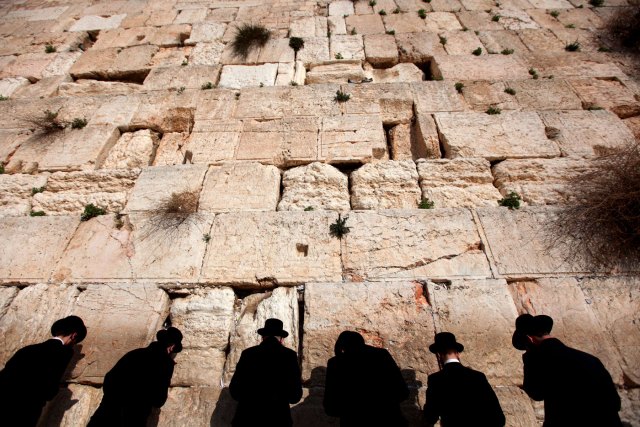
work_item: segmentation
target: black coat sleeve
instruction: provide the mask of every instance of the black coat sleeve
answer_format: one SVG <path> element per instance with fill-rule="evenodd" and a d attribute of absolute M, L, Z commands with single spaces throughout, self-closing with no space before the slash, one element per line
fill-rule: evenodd
<path fill-rule="evenodd" d="M 167 362 L 160 367 L 160 374 L 154 376 L 155 384 L 153 384 L 152 389 L 151 403 L 153 407 L 158 408 L 162 407 L 165 403 L 168 397 L 168 391 L 173 373 L 174 369 L 174 362 L 168 359 Z"/>
<path fill-rule="evenodd" d="M 299 366 L 297 356 L 295 352 L 289 352 L 289 363 L 290 367 L 289 370 L 290 374 L 288 380 L 287 394 L 289 403 L 292 404 L 299 402 L 302 397 L 303 392 L 302 388 L 300 367 Z"/>
<path fill-rule="evenodd" d="M 492 426 L 501 427 L 505 425 L 506 421 L 505 417 L 498 399 L 493 389 L 484 374 L 481 374 L 480 388 L 481 387 L 480 393 L 484 398 L 483 406 L 487 412 L 487 422 Z"/>
<path fill-rule="evenodd" d="M 335 358 L 330 358 L 327 364 L 327 367 L 323 402 L 323 406 L 326 414 L 333 417 L 340 417 L 342 412 L 341 407 L 341 403 L 343 401 L 341 392 L 342 388 L 339 381 L 340 375 L 338 371 L 339 367 L 339 361 Z"/>
<path fill-rule="evenodd" d="M 442 403 L 440 402 L 441 394 L 437 392 L 437 387 L 434 383 L 433 378 L 430 376 L 428 380 L 426 395 L 426 402 L 423 411 L 423 418 L 425 422 L 428 426 L 433 426 L 437 422 L 440 417 L 441 413 Z"/>
<path fill-rule="evenodd" d="M 246 394 L 247 380 L 247 369 L 249 369 L 250 365 L 247 359 L 246 353 L 242 352 L 241 356 L 236 366 L 235 371 L 230 383 L 229 387 L 229 391 L 233 399 L 239 402 L 243 401 Z"/>
<path fill-rule="evenodd" d="M 536 350 L 529 350 L 523 354 L 524 375 L 523 384 L 523 389 L 532 400 L 541 401 L 545 399 L 545 396 L 543 380 L 543 367 L 540 358 L 540 356 Z"/>
<path fill-rule="evenodd" d="M 50 355 L 50 359 L 48 362 L 44 361 L 40 361 L 40 363 L 44 363 L 43 382 L 43 396 L 47 401 L 53 399 L 59 391 L 61 380 L 73 355 L 73 350 L 68 347 L 62 347 Z"/>

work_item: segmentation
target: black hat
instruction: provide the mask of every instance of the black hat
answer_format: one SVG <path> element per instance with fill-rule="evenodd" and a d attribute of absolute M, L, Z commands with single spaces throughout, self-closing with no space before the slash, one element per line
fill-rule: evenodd
<path fill-rule="evenodd" d="M 170 327 L 166 329 L 159 330 L 156 335 L 157 341 L 162 344 L 167 346 L 174 345 L 173 353 L 177 353 L 181 352 L 183 347 L 181 343 L 183 336 L 181 331 L 174 327 Z"/>
<path fill-rule="evenodd" d="M 516 328 L 512 337 L 512 345 L 519 350 L 527 350 L 527 336 L 531 335 L 536 336 L 541 336 L 551 332 L 553 325 L 553 320 L 550 316 L 542 315 L 533 316 L 530 314 L 523 314 L 516 319 L 515 326 Z"/>
<path fill-rule="evenodd" d="M 435 354 L 440 353 L 451 350 L 455 350 L 457 352 L 461 352 L 464 350 L 464 346 L 456 341 L 456 338 L 454 334 L 449 332 L 443 332 L 435 334 L 435 342 L 428 347 L 430 351 Z"/>
<path fill-rule="evenodd" d="M 336 356 L 345 352 L 351 352 L 365 346 L 365 341 L 363 337 L 360 333 L 352 331 L 343 331 L 339 336 L 335 344 L 334 348 L 334 352 Z"/>
<path fill-rule="evenodd" d="M 283 329 L 283 323 L 281 320 L 274 318 L 270 318 L 265 321 L 265 326 L 257 330 L 257 333 L 263 336 L 274 336 L 278 337 L 285 338 L 290 334 Z"/>
<path fill-rule="evenodd" d="M 72 315 L 58 320 L 54 322 L 51 328 L 51 335 L 55 337 L 56 336 L 65 336 L 70 335 L 75 332 L 77 335 L 75 342 L 78 343 L 84 340 L 87 334 L 87 330 L 81 318 L 77 316 Z"/>

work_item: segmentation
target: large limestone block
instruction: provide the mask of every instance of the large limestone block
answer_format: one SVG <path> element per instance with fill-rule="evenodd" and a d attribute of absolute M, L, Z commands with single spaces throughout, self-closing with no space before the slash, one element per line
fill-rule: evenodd
<path fill-rule="evenodd" d="M 624 384 L 623 373 L 620 363 L 621 356 L 614 344 L 612 338 L 607 332 L 591 307 L 591 302 L 586 297 L 575 278 L 567 278 L 544 278 L 528 281 L 514 282 L 510 284 L 512 294 L 520 313 L 543 314 L 550 316 L 554 319 L 552 334 L 561 340 L 567 345 L 592 354 L 601 359 L 616 384 Z"/>
<path fill-rule="evenodd" d="M 560 248 L 552 244 L 554 239 L 547 231 L 549 223 L 555 220 L 555 210 L 551 208 L 535 207 L 529 207 L 513 211 L 506 208 L 480 209 L 477 212 L 487 239 L 488 249 L 488 254 L 496 266 L 498 275 L 509 278 L 530 277 L 546 274 L 561 274 L 586 272 L 593 268 L 582 259 L 570 260 L 572 254 L 568 254 Z"/>
<path fill-rule="evenodd" d="M 40 189 L 46 185 L 48 174 L 35 175 L 15 174 L 0 174 L 0 215 L 7 216 L 20 216 L 28 214 L 31 210 L 31 197 L 33 189 Z"/>
<path fill-rule="evenodd" d="M 447 31 L 439 34 L 439 36 L 447 40 L 444 45 L 446 52 L 450 55 L 465 55 L 469 54 L 469 46 L 483 46 L 483 44 L 475 33 L 471 31 Z"/>
<path fill-rule="evenodd" d="M 3 366 L 12 355 L 20 348 L 43 341 L 51 337 L 50 332 L 51 325 L 58 319 L 74 313 L 74 303 L 80 292 L 73 286 L 37 284 L 29 286 L 19 291 L 13 299 L 0 320 L 0 362 Z"/>
<path fill-rule="evenodd" d="M 304 116 L 316 119 L 320 117 L 340 115 L 342 111 L 340 104 L 334 101 L 336 91 L 341 87 L 337 85 L 313 85 L 315 86 L 283 87 L 245 89 L 237 104 L 233 117 L 240 119 L 248 118 L 263 119 L 268 119 L 298 117 Z"/>
<path fill-rule="evenodd" d="M 291 407 L 291 414 L 294 425 L 303 425 L 307 427 L 337 427 L 341 424 L 339 418 L 335 417 L 331 417 L 326 414 L 323 406 L 324 392 L 324 387 L 313 387 L 309 388 L 303 388 L 303 393 L 301 401 Z"/>
<path fill-rule="evenodd" d="M 339 241 L 329 235 L 329 227 L 335 216 L 327 213 L 299 212 L 275 212 L 273 213 L 243 213 L 221 214 L 216 216 L 211 233 L 213 237 L 204 263 L 201 281 L 211 283 L 247 285 L 252 287 L 278 284 L 294 284 L 311 281 L 341 280 L 341 274 Z"/>
<path fill-rule="evenodd" d="M 8 77 L 0 80 L 0 95 L 8 98 L 12 95 L 19 89 L 30 85 L 29 79 L 22 77 Z"/>
<path fill-rule="evenodd" d="M 185 45 L 195 45 L 202 42 L 211 42 L 221 40 L 227 25 L 222 23 L 210 22 L 201 22 L 193 25 L 189 38 L 184 41 Z"/>
<path fill-rule="evenodd" d="M 415 163 L 411 160 L 406 161 L 388 161 L 366 164 L 351 174 L 351 202 L 353 209 L 368 209 L 372 210 L 387 209 L 411 209 L 416 208 L 421 198 L 421 193 L 418 183 L 418 175 Z"/>
<path fill-rule="evenodd" d="M 178 90 L 182 88 L 189 89 L 199 89 L 208 82 L 217 83 L 220 72 L 220 66 L 200 65 L 192 65 L 187 67 L 179 66 L 154 68 L 149 74 L 144 81 L 144 86 L 149 90 L 164 90 L 171 88 Z"/>
<path fill-rule="evenodd" d="M 229 337 L 233 323 L 235 295 L 230 287 L 211 289 L 197 289 L 184 298 L 178 298 L 173 301 L 171 308 L 171 317 L 172 325 L 180 329 L 184 334 L 183 344 L 184 348 L 197 349 L 205 349 L 210 348 L 224 351 L 229 342 Z"/>
<path fill-rule="evenodd" d="M 299 328 L 299 315 L 298 292 L 295 287 L 279 287 L 271 291 L 251 294 L 245 297 L 236 308 L 234 320 L 234 329 L 231 334 L 229 343 L 230 349 L 225 367 L 225 375 L 224 384 L 228 385 L 235 371 L 235 368 L 243 350 L 259 344 L 262 338 L 256 333 L 258 329 L 263 327 L 266 320 L 270 318 L 277 318 L 283 321 L 283 328 L 290 334 L 283 342 L 285 346 L 297 352 L 300 333 Z"/>
<path fill-rule="evenodd" d="M 439 55 L 445 55 L 446 53 L 439 41 L 437 34 L 430 32 L 417 32 L 415 33 L 399 33 L 395 36 L 400 58 L 400 62 L 409 62 L 427 65 L 430 64 L 434 56 Z"/>
<path fill-rule="evenodd" d="M 212 66 L 219 65 L 225 45 L 220 42 L 215 42 L 211 43 L 198 43 L 193 49 L 188 61 L 194 65 L 201 65 Z"/>
<path fill-rule="evenodd" d="M 73 217 L 1 217 L 0 222 L 0 229 L 5 240 L 5 244 L 0 247 L 0 280 L 7 281 L 46 281 L 60 256 L 71 238 L 79 222 L 79 218 Z"/>
<path fill-rule="evenodd" d="M 421 159 L 417 163 L 422 198 L 427 198 L 434 202 L 436 208 L 447 207 L 473 207 L 480 206 L 493 207 L 497 206 L 497 200 L 501 198 L 500 192 L 493 185 L 493 178 L 490 163 L 484 159 L 449 159 L 427 160 Z"/>
<path fill-rule="evenodd" d="M 506 86 L 511 88 L 516 91 L 515 97 L 523 110 L 579 110 L 583 108 L 580 100 L 567 81 L 556 79 L 530 79 L 507 82 Z"/>
<path fill-rule="evenodd" d="M 219 386 L 221 383 L 226 357 L 225 351 L 211 348 L 197 349 L 186 348 L 175 358 L 176 364 L 174 374 L 171 381 L 171 386 L 191 387 L 189 386 L 210 387 Z"/>
<path fill-rule="evenodd" d="M 327 35 L 328 20 L 332 19 L 322 16 L 305 16 L 292 20 L 289 31 L 289 37 L 298 37 L 302 38 L 311 37 L 322 37 Z"/>
<path fill-rule="evenodd" d="M 412 64 L 402 63 L 387 69 L 370 69 L 374 83 L 386 83 L 409 82 L 419 82 L 423 80 L 425 74 L 416 65 Z"/>
<path fill-rule="evenodd" d="M 640 425 L 640 388 L 635 388 L 631 389 L 618 391 L 621 397 L 621 409 L 620 414 L 621 420 L 631 426 L 635 426 Z"/>
<path fill-rule="evenodd" d="M 330 54 L 331 58 L 336 58 L 337 55 L 341 55 L 344 60 L 364 60 L 365 58 L 363 37 L 359 34 L 353 35 L 332 35 L 330 39 Z"/>
<path fill-rule="evenodd" d="M 0 78 L 17 77 L 23 77 L 27 79 L 33 84 L 43 78 L 43 74 L 45 70 L 54 59 L 53 55 L 39 52 L 37 53 L 28 53 L 17 56 L 15 60 L 3 67 L 0 71 Z"/>
<path fill-rule="evenodd" d="M 170 387 L 168 395 L 168 399 L 158 413 L 154 412 L 150 417 L 150 425 L 161 427 L 207 426 L 212 424 L 212 418 L 216 410 L 221 391 L 218 387 Z"/>
<path fill-rule="evenodd" d="M 200 210 L 208 212 L 253 211 L 272 211 L 276 209 L 280 193 L 280 171 L 276 167 L 252 162 L 244 162 L 240 163 L 229 163 L 219 166 L 211 166 L 208 171 L 203 186 L 199 204 Z"/>
<path fill-rule="evenodd" d="M 101 389 L 90 386 L 75 384 L 68 384 L 65 388 L 61 388 L 57 395 L 45 407 L 37 427 L 73 427 L 79 425 L 86 425 L 101 402 L 103 394 Z"/>
<path fill-rule="evenodd" d="M 626 78 L 624 72 L 614 63 L 610 59 L 608 55 L 596 52 L 574 52 L 570 55 L 563 51 L 564 47 L 563 43 L 559 42 L 561 51 L 554 52 L 547 48 L 539 49 L 535 49 L 530 60 L 538 71 L 543 76 L 554 76 L 554 78 L 587 78 L 591 77 L 596 78 L 608 78 L 617 77 L 622 79 Z"/>
<path fill-rule="evenodd" d="M 253 86 L 260 86 L 261 83 L 265 86 L 274 86 L 278 68 L 278 63 L 271 63 L 260 65 L 251 66 L 245 65 L 226 65 L 222 68 L 222 72 L 220 78 L 219 86 L 236 89 Z"/>
<path fill-rule="evenodd" d="M 558 158 L 551 159 L 508 159 L 492 167 L 492 171 L 495 178 L 495 184 L 502 194 L 506 195 L 513 191 L 519 194 L 525 202 L 531 205 L 540 205 L 561 204 L 572 200 L 572 190 L 567 185 L 567 181 L 589 170 L 589 162 L 580 159 Z"/>
<path fill-rule="evenodd" d="M 453 81 L 466 80 L 512 80 L 530 78 L 527 68 L 523 61 L 510 55 L 483 55 L 479 56 L 467 55 L 438 55 L 434 57 L 435 64 L 432 67 L 434 77 Z M 470 47 L 470 52 L 475 48 Z"/>
<path fill-rule="evenodd" d="M 126 14 L 119 15 L 115 15 L 107 17 L 99 16 L 84 16 L 77 21 L 68 31 L 86 31 L 105 30 L 118 28 L 123 20 L 126 16 Z"/>
<path fill-rule="evenodd" d="M 209 215 L 196 213 L 183 218 L 151 211 L 130 214 L 128 219 L 131 224 L 123 227 L 118 226 L 111 215 L 103 216 L 82 223 L 66 251 L 53 275 L 54 280 L 59 282 L 68 281 L 84 282 L 101 281 L 116 281 L 142 279 L 173 283 L 177 281 L 193 282 L 197 281 L 207 245 L 206 236 L 209 232 L 213 218 Z"/>
<path fill-rule="evenodd" d="M 284 172 L 282 181 L 283 193 L 277 209 L 281 211 L 296 210 L 304 210 L 310 207 L 314 210 L 330 210 L 345 211 L 350 210 L 348 179 L 346 175 L 334 167 L 323 163 L 315 162 L 311 164 L 291 169 Z"/>
<path fill-rule="evenodd" d="M 429 113 L 443 111 L 451 112 L 454 111 L 463 111 L 466 109 L 463 99 L 456 91 L 454 85 L 449 82 L 439 81 L 426 81 L 424 82 L 417 82 L 410 85 L 414 100 L 416 110 L 421 113 Z"/>
<path fill-rule="evenodd" d="M 554 142 L 548 139 L 545 133 L 545 126 L 536 112 L 506 112 L 496 115 L 491 115 L 483 113 L 467 112 L 455 113 L 438 113 L 434 115 L 445 151 L 447 158 L 470 157 L 482 157 L 490 161 L 509 158 L 555 157 L 560 155 L 560 151 Z"/>
<path fill-rule="evenodd" d="M 154 45 L 142 45 L 123 49 L 119 48 L 113 48 L 98 50 L 88 50 L 74 63 L 69 72 L 74 79 L 123 80 L 125 81 L 142 82 L 149 72 L 152 58 L 157 53 L 159 48 Z"/>
<path fill-rule="evenodd" d="M 622 146 L 635 141 L 635 137 L 619 118 L 614 114 L 605 110 L 597 111 L 552 111 L 540 112 L 540 116 L 547 127 L 551 127 L 560 131 L 556 140 L 564 156 L 591 157 L 606 154 L 609 149 Z"/>
<path fill-rule="evenodd" d="M 383 67 L 387 67 L 395 65 L 398 63 L 398 50 L 394 36 L 387 34 L 378 34 L 374 35 L 369 35 L 364 37 L 364 42 L 366 58 L 369 63 L 375 66 Z"/>
<path fill-rule="evenodd" d="M 482 243 L 471 213 L 465 209 L 440 209 L 436 210 L 387 211 L 383 212 L 350 212 L 347 224 L 351 229 L 344 239 L 343 264 L 346 275 L 354 280 L 366 280 L 400 278 L 417 279 L 473 276 L 486 277 L 490 276 L 489 266 L 485 255 L 481 249 Z"/>
<path fill-rule="evenodd" d="M 367 111 L 371 114 L 380 113 L 383 124 L 392 126 L 402 123 L 407 124 L 411 123 L 414 118 L 414 97 L 410 85 L 406 83 L 397 83 L 392 86 L 385 84 L 369 84 L 351 85 L 342 89 L 350 93 L 351 98 L 344 106 L 347 112 L 353 111 L 354 114 L 360 114 Z M 335 97 L 335 88 L 332 93 Z M 413 64 L 402 64 L 411 66 Z M 341 114 L 338 110 L 337 115 Z M 389 89 L 393 86 L 393 90 Z"/>
<path fill-rule="evenodd" d="M 523 390 L 518 387 L 510 386 L 499 386 L 493 388 L 497 396 L 506 419 L 505 427 L 538 427 L 539 425 L 536 419 L 534 409 L 529 398 Z"/>
<path fill-rule="evenodd" d="M 348 81 L 361 82 L 365 77 L 365 73 L 362 67 L 359 63 L 346 62 L 342 63 L 339 62 L 330 64 L 314 66 L 306 75 L 305 84 L 311 84 L 334 83 L 347 83 Z"/>
<path fill-rule="evenodd" d="M 82 172 L 57 172 L 49 176 L 46 184 L 45 191 L 34 195 L 32 203 L 34 211 L 43 211 L 48 215 L 79 215 L 87 204 L 91 203 L 110 212 L 118 212 L 124 209 L 128 195 L 138 176 L 140 170 L 132 170 L 105 170 Z"/>
<path fill-rule="evenodd" d="M 131 283 L 116 283 L 112 284 L 91 284 L 79 295 L 73 312 L 82 318 L 87 326 L 88 332 L 87 337 L 82 343 L 82 357 L 76 364 L 71 375 L 74 381 L 87 384 L 101 384 L 104 376 L 124 354 L 133 349 L 146 346 L 155 339 L 155 334 L 162 326 L 169 312 L 170 301 L 167 294 L 153 284 Z"/>
<path fill-rule="evenodd" d="M 59 52 L 55 57 L 43 71 L 41 76 L 44 78 L 67 75 L 71 67 L 80 56 L 81 56 L 82 52 Z"/>
<path fill-rule="evenodd" d="M 12 287 L 7 286 L 3 287 L 0 287 L 0 319 L 5 315 L 11 303 L 19 291 L 19 287 Z"/>
<path fill-rule="evenodd" d="M 236 160 L 247 160 L 258 161 L 265 164 L 272 164 L 278 166 L 286 166 L 303 164 L 318 160 L 318 145 L 317 141 L 320 126 L 319 119 L 314 117 L 292 117 L 283 119 L 267 120 L 245 120 L 235 156 Z"/>
<path fill-rule="evenodd" d="M 388 14 L 384 18 L 385 27 L 390 30 L 394 30 L 398 35 L 402 35 L 406 33 L 417 35 L 426 31 L 425 22 L 415 13 L 409 13 L 389 14 L 390 11 L 386 10 Z M 398 44 L 401 46 L 404 44 L 400 43 Z"/>
<path fill-rule="evenodd" d="M 459 22 L 454 13 L 446 12 L 434 12 L 427 14 L 425 21 L 427 32 L 455 31 L 462 30 L 462 28 Z"/>
<path fill-rule="evenodd" d="M 412 158 L 431 158 L 440 159 L 442 155 L 440 148 L 440 143 L 438 130 L 432 115 L 423 113 L 417 113 L 415 119 L 412 131 Z"/>
<path fill-rule="evenodd" d="M 511 339 L 515 320 L 518 314 L 505 280 L 454 280 L 445 284 L 429 282 L 428 287 L 430 299 L 435 311 L 436 332 L 453 332 L 458 340 L 465 345 L 465 350 L 463 354 L 464 362 L 471 367 L 485 373 L 492 385 L 517 385 L 522 383 L 522 364 L 520 354 L 511 347 Z"/>
<path fill-rule="evenodd" d="M 354 6 L 353 2 L 346 0 L 339 0 L 337 1 L 333 1 L 329 3 L 328 10 L 329 16 L 335 16 L 354 15 Z"/>
<path fill-rule="evenodd" d="M 366 163 L 376 159 L 383 159 L 388 158 L 385 135 L 380 117 L 376 115 L 345 115 L 332 117 L 323 117 L 320 135 L 320 160 L 330 163 Z"/>
<path fill-rule="evenodd" d="M 153 154 L 158 144 L 158 134 L 148 129 L 122 134 L 112 149 L 111 149 L 107 158 L 102 166 L 105 169 L 125 169 L 142 168 L 151 164 Z"/>
<path fill-rule="evenodd" d="M 612 340 L 620 355 L 619 361 L 621 365 L 626 385 L 636 387 L 640 384 L 640 351 L 640 329 L 638 325 L 638 313 L 640 313 L 640 287 L 637 277 L 612 277 L 608 278 L 584 278 L 578 282 L 598 320 L 608 337 Z"/>
<path fill-rule="evenodd" d="M 353 330 L 363 335 L 367 344 L 388 349 L 406 378 L 415 384 L 416 380 L 425 385 L 428 374 L 435 372 L 437 368 L 435 357 L 426 349 L 433 339 L 435 330 L 431 305 L 425 296 L 423 285 L 417 282 L 380 282 L 315 283 L 305 285 L 305 312 L 303 357 L 302 362 L 303 380 L 310 380 L 311 385 L 323 385 L 326 366 L 328 359 L 334 356 L 334 344 L 340 333 L 345 330 Z"/>
<path fill-rule="evenodd" d="M 348 33 L 367 35 L 380 34 L 384 34 L 385 30 L 381 16 L 377 14 L 369 14 L 367 15 L 351 15 L 345 18 Z"/>
<path fill-rule="evenodd" d="M 185 96 L 172 91 L 156 91 L 139 98 L 139 105 L 129 124 L 130 130 L 145 129 L 150 129 L 160 133 L 183 132 L 191 132 L 194 124 L 194 120 L 196 105 L 198 100 L 198 96 Z"/>
<path fill-rule="evenodd" d="M 199 193 L 208 168 L 203 165 L 172 165 L 174 166 L 152 167 L 145 168 L 136 182 L 129 199 L 126 209 L 129 212 L 155 210 L 174 193 L 189 192 L 195 192 Z"/>
<path fill-rule="evenodd" d="M 631 89 L 626 86 L 618 79 L 603 79 L 591 78 L 589 79 L 573 79 L 568 82 L 577 93 L 586 106 L 596 106 L 610 110 L 616 113 L 619 117 L 623 118 L 636 115 L 640 112 L 640 103 Z"/>
<path fill-rule="evenodd" d="M 304 66 L 308 66 L 318 64 L 334 59 L 334 57 L 330 56 L 329 43 L 329 38 L 325 37 L 310 37 L 304 39 L 305 44 L 304 48 L 297 53 L 296 59 L 303 62 Z"/>
<path fill-rule="evenodd" d="M 112 124 L 119 127 L 124 128 L 129 126 L 134 116 L 141 106 L 141 101 L 142 99 L 136 96 L 129 96 L 125 95 L 113 96 L 107 97 L 105 101 L 94 114 L 91 120 L 91 124 L 99 124 L 103 125 Z"/>
<path fill-rule="evenodd" d="M 41 21 L 58 19 L 69 7 L 67 6 L 60 6 L 58 7 L 51 7 L 35 9 L 17 9 L 7 13 L 4 19 L 9 20 Z"/>

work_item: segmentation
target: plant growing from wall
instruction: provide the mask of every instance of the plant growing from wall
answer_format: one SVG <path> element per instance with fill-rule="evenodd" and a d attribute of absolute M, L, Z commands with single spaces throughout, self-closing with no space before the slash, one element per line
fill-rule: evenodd
<path fill-rule="evenodd" d="M 271 34 L 264 26 L 253 24 L 246 24 L 246 23 L 239 26 L 231 43 L 231 47 L 234 55 L 242 58 L 246 58 L 252 49 L 262 47 L 269 41 Z"/>
<path fill-rule="evenodd" d="M 509 208 L 510 210 L 519 209 L 520 205 L 521 198 L 517 193 L 512 191 L 506 196 L 498 201 L 498 205 Z"/>
<path fill-rule="evenodd" d="M 477 48 L 476 49 L 472 51 L 472 54 L 476 56 L 480 56 L 482 53 L 482 48 L 479 47 Z"/>
<path fill-rule="evenodd" d="M 418 208 L 421 209 L 433 209 L 435 205 L 435 202 L 430 200 L 429 198 L 423 198 L 418 205 Z"/>
<path fill-rule="evenodd" d="M 71 123 L 71 128 L 74 129 L 81 129 L 87 126 L 88 122 L 85 118 L 74 118 L 72 122 Z"/>
<path fill-rule="evenodd" d="M 209 90 L 214 88 L 214 86 L 212 82 L 207 82 L 201 85 L 201 90 Z"/>
<path fill-rule="evenodd" d="M 493 106 L 490 106 L 485 112 L 486 114 L 491 115 L 496 115 L 501 114 L 501 109 L 497 107 Z"/>
<path fill-rule="evenodd" d="M 510 55 L 514 53 L 514 49 L 503 49 L 501 52 L 501 54 L 506 55 Z"/>
<path fill-rule="evenodd" d="M 510 95 L 514 95 L 516 94 L 516 90 L 512 88 L 508 87 L 503 91 L 506 93 Z"/>
<path fill-rule="evenodd" d="M 179 239 L 183 232 L 183 225 L 189 225 L 198 224 L 201 218 L 198 212 L 199 192 L 195 190 L 184 190 L 179 192 L 174 192 L 170 195 L 162 199 L 155 208 L 150 210 L 145 213 L 146 221 L 141 232 L 142 238 L 143 239 L 156 234 L 160 235 L 169 240 Z"/>
<path fill-rule="evenodd" d="M 30 214 L 31 218 L 32 217 L 46 216 L 46 213 L 43 211 L 31 211 Z"/>
<path fill-rule="evenodd" d="M 454 86 L 456 90 L 458 93 L 462 93 L 464 86 L 464 84 L 460 82 L 456 82 Z"/>
<path fill-rule="evenodd" d="M 67 129 L 68 123 L 58 118 L 59 112 L 53 112 L 50 110 L 46 110 L 40 115 L 29 116 L 22 118 L 26 125 L 27 124 L 32 126 L 34 131 L 43 134 L 51 134 Z"/>
<path fill-rule="evenodd" d="M 417 11 L 418 15 L 421 19 L 426 19 L 427 15 L 426 11 L 425 9 L 421 9 Z"/>
<path fill-rule="evenodd" d="M 296 53 L 301 49 L 304 47 L 304 41 L 302 38 L 298 37 L 290 37 L 289 42 L 289 47 L 291 47 Z"/>
<path fill-rule="evenodd" d="M 54 46 L 50 44 L 46 44 L 48 45 L 45 45 L 45 53 L 49 54 L 51 53 L 55 53 L 57 50 L 58 49 Z"/>
<path fill-rule="evenodd" d="M 330 225 L 330 232 L 331 236 L 336 237 L 340 240 L 344 236 L 350 232 L 350 227 L 347 226 L 346 223 L 348 219 L 348 215 L 343 218 L 342 219 L 341 214 L 338 214 L 338 218 L 334 223 Z"/>
<path fill-rule="evenodd" d="M 33 187 L 31 191 L 32 196 L 36 194 L 41 193 L 45 191 L 45 186 L 41 186 L 43 187 Z"/>
<path fill-rule="evenodd" d="M 90 203 L 86 205 L 84 211 L 81 216 L 81 221 L 87 221 L 93 218 L 99 216 L 104 215 L 106 214 L 106 210 L 100 207 L 96 206 L 92 203 Z"/>
<path fill-rule="evenodd" d="M 575 42 L 569 43 L 565 45 L 565 50 L 571 52 L 576 52 L 581 50 L 581 44 L 576 40 Z"/>
<path fill-rule="evenodd" d="M 343 92 L 340 90 L 338 90 L 334 99 L 337 102 L 342 103 L 348 101 L 350 98 L 350 94 Z"/>

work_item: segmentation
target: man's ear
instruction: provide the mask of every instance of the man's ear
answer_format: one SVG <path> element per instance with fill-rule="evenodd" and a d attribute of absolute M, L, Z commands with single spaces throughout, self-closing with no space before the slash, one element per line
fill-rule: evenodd
<path fill-rule="evenodd" d="M 168 348 L 167 346 L 167 351 L 169 354 L 173 353 L 173 352 L 175 348 L 175 344 L 171 344 Z"/>
<path fill-rule="evenodd" d="M 77 332 L 74 332 L 70 334 L 69 339 L 70 344 L 75 344 L 77 341 L 77 336 L 78 336 Z"/>

